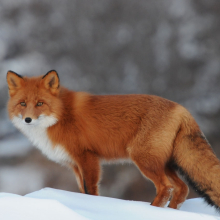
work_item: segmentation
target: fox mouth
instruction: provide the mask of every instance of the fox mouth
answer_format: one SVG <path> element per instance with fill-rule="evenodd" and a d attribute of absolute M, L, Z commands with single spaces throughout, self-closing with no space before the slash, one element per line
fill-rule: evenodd
<path fill-rule="evenodd" d="M 34 126 L 36 124 L 34 123 L 27 123 L 23 121 L 22 121 L 24 125 L 30 126 Z"/>

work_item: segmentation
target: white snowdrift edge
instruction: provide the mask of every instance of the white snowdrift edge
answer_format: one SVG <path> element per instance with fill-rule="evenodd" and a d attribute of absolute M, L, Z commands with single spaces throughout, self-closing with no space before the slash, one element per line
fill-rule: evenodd
<path fill-rule="evenodd" d="M 191 220 L 220 219 L 220 214 L 213 208 L 209 206 L 200 198 L 187 200 L 183 205 L 180 210 L 175 210 L 168 208 L 159 208 L 151 206 L 147 202 L 128 201 L 105 197 L 88 195 L 49 188 L 47 188 L 22 196 L 6 193 L 0 193 L 0 218 L 3 220 L 61 220 L 86 220 L 90 219 L 99 220 L 120 220 L 124 219 L 129 220 L 141 220 L 145 219 L 156 220 L 169 220 L 173 219 L 184 220 Z"/>

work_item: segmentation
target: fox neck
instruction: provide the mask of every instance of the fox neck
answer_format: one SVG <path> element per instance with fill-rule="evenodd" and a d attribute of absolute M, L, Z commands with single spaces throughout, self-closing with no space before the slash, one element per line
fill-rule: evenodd
<path fill-rule="evenodd" d="M 41 150 L 43 154 L 47 156 L 50 159 L 61 164 L 66 165 L 71 162 L 71 160 L 68 154 L 65 150 L 64 147 L 58 144 L 57 145 L 53 145 L 51 140 L 50 139 L 47 134 L 47 128 L 56 124 L 57 123 L 57 119 L 53 116 L 47 116 L 46 120 L 47 120 L 48 123 L 45 122 L 34 125 L 28 125 L 23 123 L 20 117 L 13 117 L 12 122 L 25 136 L 27 136 L 34 146 Z"/>

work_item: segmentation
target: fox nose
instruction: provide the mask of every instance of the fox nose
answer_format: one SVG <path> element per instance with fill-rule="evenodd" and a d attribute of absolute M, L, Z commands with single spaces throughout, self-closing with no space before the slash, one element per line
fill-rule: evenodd
<path fill-rule="evenodd" d="M 29 123 L 33 120 L 29 117 L 27 117 L 26 119 L 25 117 L 25 122 L 28 123 Z"/>

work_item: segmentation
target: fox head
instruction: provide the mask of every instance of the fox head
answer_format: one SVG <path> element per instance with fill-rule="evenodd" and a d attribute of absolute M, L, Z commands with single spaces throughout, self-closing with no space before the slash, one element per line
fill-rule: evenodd
<path fill-rule="evenodd" d="M 7 76 L 7 81 L 9 90 L 9 94 L 10 98 L 8 104 L 8 108 L 9 116 L 15 126 L 21 129 L 26 128 L 31 125 L 34 126 L 49 127 L 56 123 L 59 117 L 58 113 L 60 112 L 61 104 L 59 98 L 60 89 L 59 80 L 59 76 L 55 70 L 50 70 L 46 75 L 38 77 L 24 77 L 12 71 L 8 71 Z"/>

